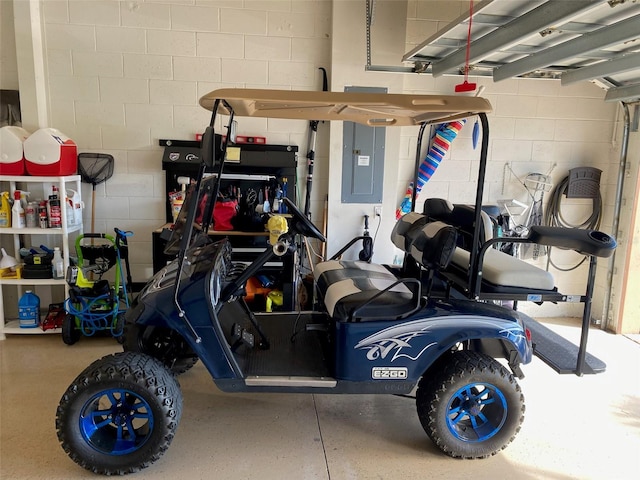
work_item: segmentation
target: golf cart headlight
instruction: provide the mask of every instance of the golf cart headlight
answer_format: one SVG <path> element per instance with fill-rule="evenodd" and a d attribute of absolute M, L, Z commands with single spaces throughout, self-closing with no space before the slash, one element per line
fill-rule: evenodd
<path fill-rule="evenodd" d="M 69 286 L 75 286 L 77 282 L 78 274 L 78 267 L 76 266 L 68 266 L 66 274 L 66 281 Z"/>

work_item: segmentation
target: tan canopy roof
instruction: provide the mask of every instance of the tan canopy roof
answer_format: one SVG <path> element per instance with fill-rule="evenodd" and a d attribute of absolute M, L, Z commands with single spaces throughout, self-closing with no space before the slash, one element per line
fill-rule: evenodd
<path fill-rule="evenodd" d="M 315 120 L 335 120 L 350 121 L 372 126 L 410 126 L 425 123 L 441 123 L 492 110 L 490 103 L 484 98 L 465 96 L 338 92 L 243 89 L 219 89 L 204 95 L 199 102 L 202 107 L 212 111 L 215 99 L 225 100 L 232 108 L 236 116 Z M 224 114 L 230 113 L 222 104 L 220 112 Z"/>

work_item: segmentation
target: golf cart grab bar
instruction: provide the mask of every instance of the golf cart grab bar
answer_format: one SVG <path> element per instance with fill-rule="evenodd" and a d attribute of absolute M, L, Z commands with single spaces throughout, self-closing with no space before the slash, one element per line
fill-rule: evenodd
<path fill-rule="evenodd" d="M 390 291 L 398 285 L 401 284 L 414 284 L 417 286 L 415 292 L 413 289 L 409 288 L 412 294 L 412 298 L 416 303 L 413 309 L 401 315 L 405 317 L 417 311 L 420 307 L 420 301 L 422 297 L 421 292 L 422 285 L 419 279 L 411 278 L 402 278 L 380 291 L 369 299 L 361 304 L 353 310 L 350 316 L 350 320 L 356 320 L 359 316 L 359 312 L 386 292 Z M 367 315 L 367 318 L 375 318 L 377 315 Z M 380 317 L 389 317 L 385 314 L 381 314 Z"/>
<path fill-rule="evenodd" d="M 338 251 L 332 256 L 331 256 L 329 260 L 336 260 L 340 258 L 344 252 L 345 252 L 355 244 L 360 241 L 366 241 L 365 239 L 369 238 L 370 239 L 372 237 L 363 235 L 362 236 L 358 236 L 353 238 Z"/>

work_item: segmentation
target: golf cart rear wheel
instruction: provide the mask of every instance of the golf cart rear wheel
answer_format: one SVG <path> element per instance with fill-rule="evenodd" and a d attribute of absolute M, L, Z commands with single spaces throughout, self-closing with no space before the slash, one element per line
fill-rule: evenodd
<path fill-rule="evenodd" d="M 76 317 L 70 314 L 66 314 L 63 320 L 62 327 L 62 338 L 64 343 L 68 345 L 72 345 L 76 343 L 80 338 L 81 334 L 80 330 L 76 326 Z"/>
<path fill-rule="evenodd" d="M 524 399 L 519 386 L 511 373 L 494 359 L 484 354 L 470 351 L 460 351 L 452 354 L 447 363 L 442 364 L 440 370 L 426 375 L 420 381 L 416 399 L 418 415 L 422 425 L 430 439 L 447 455 L 460 458 L 485 458 L 495 454 L 506 447 L 514 438 L 520 429 L 524 416 Z"/>
<path fill-rule="evenodd" d="M 173 330 L 161 327 L 147 326 L 142 326 L 135 324 L 125 324 L 124 339 L 123 346 L 125 351 L 138 352 L 145 353 L 159 360 L 176 375 L 182 374 L 192 368 L 198 362 L 198 357 L 189 346 L 181 335 Z"/>
<path fill-rule="evenodd" d="M 149 356 L 135 353 L 117 353 L 98 360 L 85 369 L 71 384 L 61 399 L 57 410 L 56 425 L 58 438 L 63 448 L 73 461 L 92 472 L 107 475 L 132 473 L 148 466 L 160 458 L 170 445 L 181 416 L 182 406 L 182 395 L 178 384 L 173 376 L 161 363 Z"/>

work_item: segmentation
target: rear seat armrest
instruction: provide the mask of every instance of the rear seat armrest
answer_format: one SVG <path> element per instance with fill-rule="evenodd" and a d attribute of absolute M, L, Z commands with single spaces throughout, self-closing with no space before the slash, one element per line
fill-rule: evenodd
<path fill-rule="evenodd" d="M 358 318 L 358 313 L 377 298 L 398 285 L 402 284 L 407 286 L 412 293 L 412 300 L 415 301 L 415 305 L 413 309 L 405 314 L 405 316 L 413 313 L 420 308 L 422 295 L 421 290 L 422 286 L 420 280 L 413 278 L 402 278 L 388 286 L 354 309 L 350 316 L 350 320 L 353 321 Z M 415 289 L 410 286 L 411 284 L 415 285 Z M 368 315 L 369 318 L 372 315 Z"/>
<path fill-rule="evenodd" d="M 603 232 L 573 228 L 542 226 L 531 226 L 528 237 L 502 237 L 494 238 L 483 243 L 474 262 L 473 258 L 469 259 L 474 263 L 470 267 L 470 288 L 477 296 L 480 291 L 482 280 L 482 267 L 486 253 L 495 243 L 529 243 L 571 249 L 581 254 L 606 258 L 611 256 L 617 244 L 614 238 Z"/>
<path fill-rule="evenodd" d="M 479 265 L 487 249 L 497 243 L 529 243 L 574 250 L 579 253 L 598 257 L 607 258 L 611 256 L 617 245 L 616 239 L 601 231 L 584 229 L 546 226 L 530 226 L 528 237 L 497 237 L 489 240 L 483 244 L 479 252 Z"/>
<path fill-rule="evenodd" d="M 542 245 L 560 247 L 574 250 L 579 253 L 598 257 L 607 258 L 611 256 L 617 245 L 616 240 L 609 235 L 600 231 L 574 228 L 569 228 L 545 226 L 531 226 L 529 232 L 527 239 L 529 242 Z"/>

